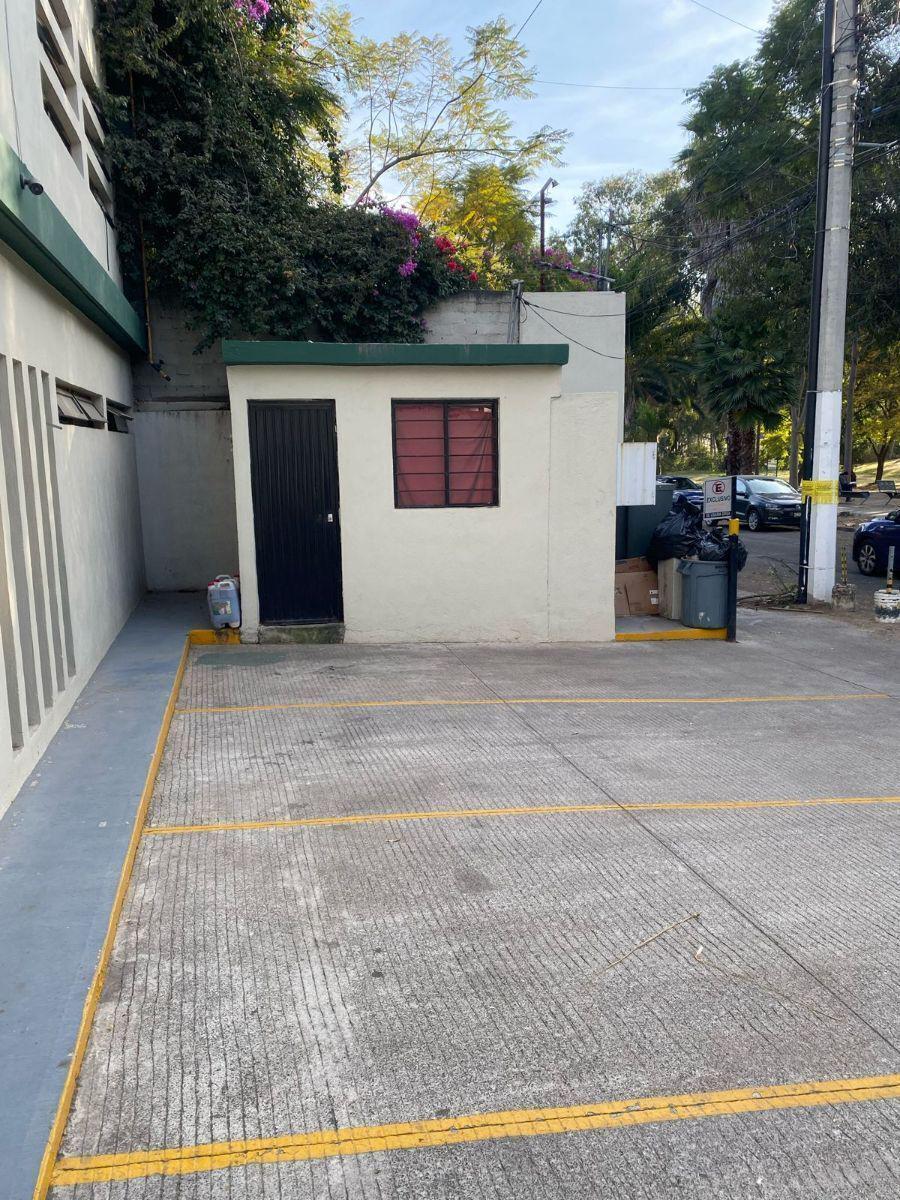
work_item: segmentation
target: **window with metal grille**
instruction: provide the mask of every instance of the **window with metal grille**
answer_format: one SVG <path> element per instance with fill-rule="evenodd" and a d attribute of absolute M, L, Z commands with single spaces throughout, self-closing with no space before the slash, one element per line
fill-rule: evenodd
<path fill-rule="evenodd" d="M 392 405 L 395 506 L 399 508 L 496 506 L 498 502 L 498 460 L 497 405 L 495 400 L 394 400 Z"/>

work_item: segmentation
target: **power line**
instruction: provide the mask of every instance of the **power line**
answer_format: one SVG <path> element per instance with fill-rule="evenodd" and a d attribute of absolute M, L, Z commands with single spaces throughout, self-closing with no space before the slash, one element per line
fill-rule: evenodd
<path fill-rule="evenodd" d="M 617 85 L 592 82 L 561 81 L 538 78 L 533 81 L 539 84 L 558 86 L 605 90 L 648 91 L 675 91 L 685 93 L 694 89 L 697 85 L 688 86 L 632 85 Z"/>
<path fill-rule="evenodd" d="M 753 27 L 751 27 L 736 19 L 728 15 L 701 2 L 701 0 L 690 0 L 690 2 L 703 9 L 751 32 L 758 34 L 763 32 Z"/>
<path fill-rule="evenodd" d="M 515 32 L 514 37 L 517 37 L 528 24 L 539 8 L 540 8 L 544 0 L 538 0 L 528 15 Z"/>
<path fill-rule="evenodd" d="M 522 303 L 529 309 L 534 309 L 540 319 L 568 342 L 575 344 L 602 358 L 623 362 L 625 361 L 625 356 L 610 355 L 600 351 L 572 337 L 555 326 L 543 315 L 539 307 L 528 301 L 523 298 Z"/>

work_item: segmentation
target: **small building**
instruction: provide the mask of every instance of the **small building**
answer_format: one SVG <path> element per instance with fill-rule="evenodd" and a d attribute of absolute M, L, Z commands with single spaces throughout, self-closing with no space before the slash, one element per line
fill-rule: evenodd
<path fill-rule="evenodd" d="M 566 344 L 426 345 L 227 341 L 223 344 L 231 411 L 244 640 L 306 634 L 311 626 L 348 641 L 601 641 L 614 637 L 614 554 L 619 395 L 615 392 L 561 393 L 561 370 L 569 355 Z"/>

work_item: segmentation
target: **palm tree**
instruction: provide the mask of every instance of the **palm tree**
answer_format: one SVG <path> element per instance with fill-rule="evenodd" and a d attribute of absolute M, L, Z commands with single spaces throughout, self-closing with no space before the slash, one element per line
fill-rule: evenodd
<path fill-rule="evenodd" d="M 725 468 L 727 475 L 753 471 L 757 427 L 773 428 L 779 423 L 782 409 L 791 399 L 791 377 L 782 352 L 769 350 L 757 331 L 720 317 L 712 322 L 708 330 L 697 338 L 695 348 L 701 401 L 709 416 L 725 423 L 727 434 L 727 454 Z"/>

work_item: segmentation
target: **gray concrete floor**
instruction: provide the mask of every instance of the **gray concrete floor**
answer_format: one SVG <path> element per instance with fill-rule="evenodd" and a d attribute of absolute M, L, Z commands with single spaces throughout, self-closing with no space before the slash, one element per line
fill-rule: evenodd
<path fill-rule="evenodd" d="M 185 679 L 62 1150 L 63 1159 L 124 1154 L 486 1113 L 870 1076 L 900 1072 L 897 851 L 900 804 L 846 802 L 898 793 L 895 746 L 900 643 L 812 616 L 748 614 L 739 644 L 688 642 L 552 647 L 480 646 L 195 648 Z M 896 1197 L 900 1189 L 900 1098 L 632 1126 L 352 1155 L 306 1162 L 267 1162 L 166 1176 L 137 1167 L 130 1178 L 54 1187 L 53 1200 L 127 1200 L 524 1197 Z M 843 800 L 807 806 L 729 807 L 733 802 Z"/>

